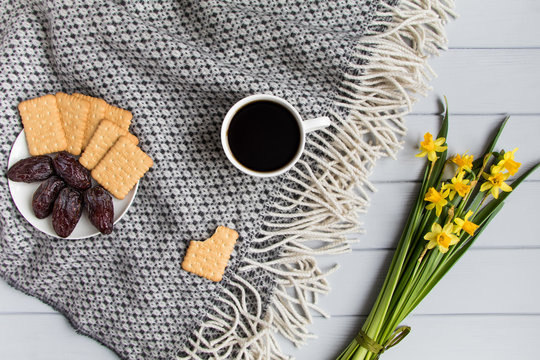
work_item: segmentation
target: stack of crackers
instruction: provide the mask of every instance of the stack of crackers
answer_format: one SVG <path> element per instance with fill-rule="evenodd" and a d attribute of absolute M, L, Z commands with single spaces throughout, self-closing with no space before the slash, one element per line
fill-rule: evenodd
<path fill-rule="evenodd" d="M 138 139 L 128 131 L 133 115 L 128 111 L 111 105 L 101 99 L 81 94 L 72 94 L 58 93 L 20 102 L 18 106 L 26 136 L 28 146 L 30 154 L 34 156 L 52 153 L 60 151 L 66 151 L 74 155 L 80 155 L 79 162 L 91 172 L 92 177 L 115 197 L 122 200 L 138 181 L 149 169 L 153 164 L 152 159 L 138 147 Z"/>

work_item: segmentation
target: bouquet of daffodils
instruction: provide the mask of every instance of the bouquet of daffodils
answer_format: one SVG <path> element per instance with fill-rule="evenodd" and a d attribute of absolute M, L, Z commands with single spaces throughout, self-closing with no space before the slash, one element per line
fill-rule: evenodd
<path fill-rule="evenodd" d="M 377 359 L 384 351 L 395 345 L 408 334 L 410 328 L 406 326 L 397 327 L 424 298 L 471 246 L 483 230 L 502 207 L 505 198 L 532 172 L 540 165 L 539 163 L 510 184 L 506 183 L 509 177 L 516 174 L 521 164 L 513 160 L 517 148 L 511 151 L 494 151 L 496 143 L 508 119 L 506 118 L 483 154 L 479 159 L 474 160 L 471 154 L 459 154 L 447 159 L 446 135 L 448 128 L 448 106 L 438 137 L 434 140 L 430 133 L 426 133 L 420 145 L 420 152 L 417 157 L 427 157 L 427 164 L 420 192 L 403 231 L 382 288 L 366 321 L 356 337 L 339 356 L 338 360 L 352 359 L 359 360 Z"/>

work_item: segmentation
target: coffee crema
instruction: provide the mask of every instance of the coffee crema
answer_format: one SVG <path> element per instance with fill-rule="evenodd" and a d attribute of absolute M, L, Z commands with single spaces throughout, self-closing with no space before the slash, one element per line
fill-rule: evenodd
<path fill-rule="evenodd" d="M 235 159 L 244 166 L 249 169 L 260 172 L 270 172 L 278 170 L 286 166 L 293 160 L 300 149 L 301 143 L 301 130 L 295 116 L 286 108 L 274 102 L 263 100 L 250 103 L 241 108 L 233 117 L 228 127 L 227 136 L 230 149 Z"/>

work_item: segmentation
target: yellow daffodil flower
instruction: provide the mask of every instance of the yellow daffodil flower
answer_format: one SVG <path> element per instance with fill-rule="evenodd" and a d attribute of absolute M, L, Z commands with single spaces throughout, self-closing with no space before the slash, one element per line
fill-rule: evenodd
<path fill-rule="evenodd" d="M 473 211 L 469 210 L 463 219 L 459 218 L 455 218 L 454 221 L 457 224 L 454 228 L 454 232 L 458 234 L 462 230 L 469 234 L 470 236 L 474 236 L 474 233 L 479 226 L 468 220 L 472 215 Z"/>
<path fill-rule="evenodd" d="M 436 245 L 441 253 L 445 253 L 449 250 L 449 246 L 457 244 L 459 242 L 459 238 L 454 234 L 454 226 L 450 223 L 445 225 L 443 229 L 440 224 L 434 222 L 431 228 L 431 232 L 428 232 L 424 237 L 424 239 L 430 242 L 426 245 L 428 249 L 433 249 Z"/>
<path fill-rule="evenodd" d="M 465 175 L 465 171 L 461 171 L 459 174 L 451 179 L 451 184 L 447 184 L 442 187 L 445 189 L 450 189 L 449 198 L 452 201 L 456 193 L 463 197 L 468 194 L 471 188 L 469 184 L 470 181 L 467 179 L 463 179 L 464 175 Z"/>
<path fill-rule="evenodd" d="M 440 216 L 442 209 L 448 202 L 446 199 L 450 193 L 450 189 L 443 190 L 443 188 L 440 193 L 433 186 L 426 192 L 424 200 L 430 202 L 430 204 L 426 205 L 426 209 L 429 210 L 436 208 L 436 216 Z"/>
<path fill-rule="evenodd" d="M 483 192 L 489 190 L 495 199 L 497 199 L 499 194 L 499 190 L 506 192 L 512 191 L 512 187 L 507 184 L 503 181 L 507 180 L 511 173 L 503 173 L 499 171 L 497 167 L 493 166 L 491 168 L 491 174 L 483 173 L 482 175 L 487 181 L 483 183 L 480 189 Z"/>
<path fill-rule="evenodd" d="M 466 153 L 461 156 L 460 154 L 456 154 L 452 159 L 451 161 L 458 166 L 458 172 L 460 172 L 463 170 L 470 172 L 472 171 L 473 161 L 473 155 L 467 155 Z"/>
<path fill-rule="evenodd" d="M 423 157 L 427 155 L 429 161 L 433 162 L 437 160 L 438 158 L 436 154 L 438 152 L 442 152 L 447 149 L 447 146 L 442 146 L 446 140 L 442 137 L 437 139 L 433 142 L 433 136 L 428 131 L 424 136 L 424 140 L 420 144 L 420 153 L 414 156 L 419 157 Z"/>
<path fill-rule="evenodd" d="M 509 172 L 509 174 L 513 176 L 514 175 L 518 172 L 518 170 L 521 165 L 521 163 L 515 161 L 514 159 L 514 155 L 518 148 L 516 148 L 512 151 L 504 153 L 503 157 L 494 168 L 495 172 L 499 172 L 505 169 Z"/>

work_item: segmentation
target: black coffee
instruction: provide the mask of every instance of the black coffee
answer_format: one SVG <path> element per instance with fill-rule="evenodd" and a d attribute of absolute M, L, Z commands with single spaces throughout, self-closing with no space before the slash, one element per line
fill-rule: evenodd
<path fill-rule="evenodd" d="M 231 121 L 227 133 L 230 148 L 236 160 L 249 169 L 261 172 L 269 172 L 277 170 L 287 165 L 295 156 L 299 150 L 301 139 L 300 129 L 294 116 L 289 110 L 280 105 L 270 101 L 256 101 L 245 106 L 238 111 Z"/>

